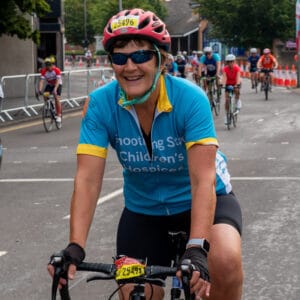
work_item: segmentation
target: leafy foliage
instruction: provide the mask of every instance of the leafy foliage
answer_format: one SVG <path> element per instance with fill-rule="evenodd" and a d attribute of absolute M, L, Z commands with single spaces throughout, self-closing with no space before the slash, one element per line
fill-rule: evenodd
<path fill-rule="evenodd" d="M 87 11 L 86 9 L 87 17 L 86 29 L 87 33 L 87 38 L 90 43 L 94 41 L 94 35 L 102 35 L 103 30 L 110 17 L 117 13 L 119 10 L 119 0 L 86 0 Z M 84 6 L 84 0 L 65 0 L 65 26 L 66 30 L 65 32 L 68 43 L 82 45 L 84 38 Z M 154 12 L 163 19 L 167 13 L 166 7 L 164 5 L 164 1 L 160 0 L 122 0 L 122 8 L 126 9 L 138 7 L 146 10 L 150 10 Z"/>
<path fill-rule="evenodd" d="M 295 5 L 294 1 L 286 0 L 233 0 L 216 0 L 212 1 L 202 0 L 196 0 L 200 5 L 199 12 L 201 16 L 208 19 L 211 24 L 210 36 L 216 38 L 230 46 L 256 47 L 260 48 L 267 47 L 272 47 L 273 39 L 280 39 L 284 40 L 295 37 Z"/>
<path fill-rule="evenodd" d="M 46 13 L 50 11 L 50 7 L 45 0 L 5 0 L 1 2 L 0 17 L 0 36 L 6 34 L 11 36 L 15 35 L 21 39 L 32 39 L 34 42 L 39 43 L 39 33 L 37 30 L 33 30 L 31 25 L 31 21 L 29 16 L 33 16 L 42 17 Z"/>

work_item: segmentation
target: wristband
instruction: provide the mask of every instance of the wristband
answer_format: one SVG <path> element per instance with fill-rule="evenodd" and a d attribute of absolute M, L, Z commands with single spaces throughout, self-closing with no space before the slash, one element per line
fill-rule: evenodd
<path fill-rule="evenodd" d="M 198 238 L 194 238 L 189 240 L 186 246 L 186 248 L 189 248 L 191 246 L 201 247 L 206 253 L 208 253 L 210 248 L 210 246 L 209 242 L 205 239 L 201 238 L 202 239 Z"/>

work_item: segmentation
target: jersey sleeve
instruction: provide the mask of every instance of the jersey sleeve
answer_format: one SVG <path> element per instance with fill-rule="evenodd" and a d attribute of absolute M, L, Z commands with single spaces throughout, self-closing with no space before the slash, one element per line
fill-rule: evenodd
<path fill-rule="evenodd" d="M 85 114 L 82 120 L 80 132 L 79 142 L 77 148 L 77 154 L 86 154 L 106 158 L 107 154 L 108 143 L 109 143 L 108 137 L 108 133 L 106 124 L 107 120 L 109 123 L 108 117 L 111 115 L 103 112 L 101 106 L 97 104 L 97 99 L 91 94 L 85 105 Z"/>
<path fill-rule="evenodd" d="M 221 60 L 220 55 L 217 53 L 213 53 L 213 58 L 216 62 L 220 62 Z"/>
<path fill-rule="evenodd" d="M 205 93 L 201 89 L 197 89 L 190 94 L 186 93 L 186 97 L 190 97 L 193 101 L 188 106 L 185 117 L 185 135 L 186 145 L 187 149 L 188 149 L 195 144 L 208 145 L 214 145 L 218 146 L 217 136 L 216 135 L 213 118 L 211 112 L 209 101 Z"/>

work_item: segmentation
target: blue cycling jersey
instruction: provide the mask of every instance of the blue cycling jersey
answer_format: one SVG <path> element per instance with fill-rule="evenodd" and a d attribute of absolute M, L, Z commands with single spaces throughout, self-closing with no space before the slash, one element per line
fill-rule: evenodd
<path fill-rule="evenodd" d="M 200 63 L 205 65 L 207 70 L 207 75 L 210 76 L 215 76 L 217 71 L 217 62 L 220 62 L 221 60 L 220 55 L 216 53 L 212 53 L 212 54 L 211 58 L 208 58 L 205 54 L 201 56 L 200 61 Z"/>
<path fill-rule="evenodd" d="M 255 72 L 257 69 L 257 63 L 260 57 L 258 54 L 254 56 L 252 55 L 249 56 L 248 59 L 247 59 L 250 65 L 250 72 Z"/>
<path fill-rule="evenodd" d="M 152 154 L 150 155 L 145 143 L 134 106 L 123 107 L 119 98 L 120 88 L 116 80 L 92 92 L 87 103 L 85 115 L 82 121 L 78 148 L 76 153 L 99 156 L 106 159 L 109 144 L 115 149 L 119 160 L 123 168 L 125 206 L 135 212 L 153 215 L 165 215 L 179 213 L 191 208 L 191 200 L 190 182 L 187 161 L 187 151 L 193 144 L 212 145 L 218 145 L 209 103 L 206 94 L 196 85 L 184 79 L 164 74 L 160 79 L 160 93 L 152 126 L 151 135 Z M 219 193 L 228 193 L 230 184 L 224 157 L 220 154 L 215 162 L 220 168 L 217 181 Z"/>

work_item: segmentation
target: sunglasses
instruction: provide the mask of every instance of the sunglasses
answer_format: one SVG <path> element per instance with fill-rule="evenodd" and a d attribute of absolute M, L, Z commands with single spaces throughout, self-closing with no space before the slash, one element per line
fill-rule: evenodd
<path fill-rule="evenodd" d="M 122 53 L 114 53 L 110 54 L 110 58 L 112 63 L 118 65 L 125 65 L 127 62 L 128 58 L 130 58 L 134 64 L 141 64 L 147 62 L 151 60 L 156 52 L 157 51 L 151 50 L 139 50 L 128 54 Z"/>

